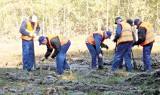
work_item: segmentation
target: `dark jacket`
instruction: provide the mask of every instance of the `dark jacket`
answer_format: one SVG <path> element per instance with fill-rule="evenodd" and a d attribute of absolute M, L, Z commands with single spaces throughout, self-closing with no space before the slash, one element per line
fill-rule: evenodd
<path fill-rule="evenodd" d="M 142 22 L 137 26 L 138 32 L 138 41 L 134 43 L 134 45 L 138 45 L 144 42 L 146 38 L 145 35 L 146 37 L 146 31 L 147 31 L 145 27 L 139 27 L 142 23 Z"/>
<path fill-rule="evenodd" d="M 61 48 L 61 44 L 58 36 L 56 37 L 55 37 L 51 39 L 51 43 L 54 48 L 54 53 L 52 54 L 51 58 L 53 58 L 59 53 Z M 46 60 L 50 55 L 52 53 L 53 49 L 50 48 L 48 37 L 47 38 L 47 46 L 46 44 L 47 48 L 47 53 L 46 51 L 45 55 Z"/>
<path fill-rule="evenodd" d="M 142 22 L 137 26 L 138 32 L 138 41 L 134 43 L 134 45 L 138 45 L 142 43 L 146 40 L 146 35 L 147 29 L 144 27 L 139 27 L 142 23 Z M 154 42 L 154 41 L 146 45 L 145 46 L 149 45 Z"/>

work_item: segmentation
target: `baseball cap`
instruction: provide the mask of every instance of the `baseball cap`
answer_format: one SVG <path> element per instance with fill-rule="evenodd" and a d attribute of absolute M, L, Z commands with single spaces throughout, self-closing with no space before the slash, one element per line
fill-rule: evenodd
<path fill-rule="evenodd" d="M 46 37 L 44 36 L 40 36 L 38 40 L 39 41 L 39 45 L 41 45 L 43 41 Z"/>
<path fill-rule="evenodd" d="M 140 20 L 141 19 L 135 19 L 134 21 L 134 25 L 137 25 Z"/>
<path fill-rule="evenodd" d="M 127 22 L 129 24 L 132 26 L 135 26 L 133 24 L 133 20 L 132 19 L 128 19 Z"/>
<path fill-rule="evenodd" d="M 31 22 L 37 22 L 37 16 L 33 15 L 31 20 L 33 21 Z"/>
<path fill-rule="evenodd" d="M 118 24 L 116 23 L 118 20 L 122 21 L 122 18 L 120 17 L 116 17 L 115 20 L 115 24 Z"/>

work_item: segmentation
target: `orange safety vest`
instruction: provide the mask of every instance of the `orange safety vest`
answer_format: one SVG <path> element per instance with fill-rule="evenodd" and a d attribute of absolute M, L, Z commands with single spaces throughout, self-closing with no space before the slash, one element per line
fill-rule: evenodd
<path fill-rule="evenodd" d="M 117 44 L 121 43 L 122 42 L 133 41 L 132 31 L 132 27 L 127 23 L 125 22 L 121 22 L 122 30 L 120 36 L 121 37 L 117 40 Z"/>
<path fill-rule="evenodd" d="M 142 27 L 146 28 L 147 32 L 146 30 L 146 38 L 144 42 L 139 45 L 143 46 L 149 44 L 149 43 L 154 41 L 155 39 L 154 35 L 154 31 L 152 30 L 154 30 L 151 24 L 146 22 L 142 22 L 140 26 L 138 27 Z"/>
<path fill-rule="evenodd" d="M 62 35 L 61 36 L 59 35 L 50 35 L 52 36 L 48 36 L 48 39 L 50 47 L 51 48 L 53 49 L 54 48 L 51 43 L 51 39 L 58 36 L 59 39 L 62 47 L 64 45 L 70 40 Z"/>
<path fill-rule="evenodd" d="M 99 34 L 103 36 L 101 37 L 104 38 L 104 32 L 102 31 L 97 31 L 95 32 L 91 35 L 88 37 L 87 37 L 86 41 L 87 45 L 89 43 L 93 45 L 95 45 L 94 39 L 93 35 L 95 34 Z M 102 39 L 101 38 L 101 40 L 102 40 Z"/>
<path fill-rule="evenodd" d="M 34 33 L 37 27 L 37 21 L 35 24 L 33 29 L 31 24 L 27 19 L 26 21 L 27 25 L 26 30 L 28 32 L 31 34 L 35 34 Z M 32 38 L 28 36 L 21 35 L 21 38 L 25 40 L 32 40 Z"/>

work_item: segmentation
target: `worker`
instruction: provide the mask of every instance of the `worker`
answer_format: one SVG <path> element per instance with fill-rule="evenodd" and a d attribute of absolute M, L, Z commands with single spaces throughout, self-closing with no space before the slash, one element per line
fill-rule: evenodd
<path fill-rule="evenodd" d="M 57 72 L 58 72 L 58 74 L 62 75 L 64 73 L 64 71 L 68 70 L 69 71 L 70 67 L 66 59 L 66 54 L 71 44 L 70 40 L 62 35 L 55 35 L 53 34 L 53 35 L 48 36 L 47 38 L 46 36 L 40 36 L 38 40 L 40 45 L 46 45 L 47 46 L 47 50 L 45 54 L 44 57 L 41 58 L 41 61 L 43 61 L 46 59 L 51 55 L 51 58 L 54 59 L 56 57 Z M 52 52 L 54 48 L 54 51 L 53 54 L 51 55 Z"/>
<path fill-rule="evenodd" d="M 103 54 L 101 48 L 105 48 L 108 49 L 109 47 L 103 43 L 104 40 L 111 37 L 112 33 L 113 32 L 107 31 L 103 32 L 105 31 L 97 31 L 95 32 L 91 35 L 92 36 L 87 37 L 86 42 L 85 42 L 88 49 L 90 53 L 92 59 L 91 64 L 91 68 L 93 69 L 97 69 L 97 65 L 96 60 L 98 57 L 98 69 L 103 69 Z"/>
<path fill-rule="evenodd" d="M 40 31 L 40 27 L 38 22 L 37 21 L 37 16 L 33 15 L 31 16 L 30 16 L 23 20 L 23 21 L 20 27 L 20 30 L 19 30 L 21 34 L 22 42 L 22 56 L 23 70 L 28 71 L 34 70 L 35 68 L 34 69 L 35 62 L 34 47 L 34 39 L 39 32 Z"/>
<path fill-rule="evenodd" d="M 126 23 L 127 22 L 132 28 L 134 25 L 133 20 L 131 19 L 127 19 Z M 136 37 L 135 37 L 133 29 L 132 30 L 133 42 L 137 41 L 136 40 Z M 123 62 L 123 57 L 120 61 L 120 66 L 119 67 L 120 69 L 123 68 L 123 64 L 122 66 Z M 125 67 L 127 67 L 126 65 Z M 127 71 L 127 68 L 126 69 Z"/>
<path fill-rule="evenodd" d="M 117 71 L 115 70 L 119 69 L 120 63 L 123 57 L 124 57 L 125 63 L 126 71 L 131 72 L 132 72 L 131 56 L 131 50 L 133 42 L 132 29 L 132 28 L 126 21 L 125 23 L 121 17 L 117 17 L 115 20 L 115 24 L 117 24 L 116 30 L 116 34 L 114 40 L 112 41 L 116 42 L 117 46 L 116 44 L 116 51 L 114 55 L 114 58 L 112 66 L 112 71 Z"/>
<path fill-rule="evenodd" d="M 138 30 L 138 41 L 134 42 L 133 46 L 136 45 L 141 45 L 143 48 L 143 61 L 145 68 L 147 71 L 147 72 L 151 72 L 152 71 L 150 59 L 150 56 L 153 44 L 155 40 L 154 34 L 154 30 L 151 24 L 147 22 L 143 22 L 139 19 L 135 19 L 134 21 L 134 25 L 136 25 Z"/>

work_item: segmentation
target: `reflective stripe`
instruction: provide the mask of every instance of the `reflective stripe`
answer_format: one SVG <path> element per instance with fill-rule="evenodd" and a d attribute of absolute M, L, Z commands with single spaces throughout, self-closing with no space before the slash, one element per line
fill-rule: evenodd
<path fill-rule="evenodd" d="M 127 23 L 125 22 L 121 22 L 121 24 L 122 28 L 120 37 L 117 41 L 117 45 L 118 44 L 122 42 L 133 41 L 132 30 L 131 26 Z"/>
<path fill-rule="evenodd" d="M 131 36 L 133 35 L 125 35 L 123 36 L 120 37 L 126 37 Z"/>
<path fill-rule="evenodd" d="M 145 39 L 148 40 L 152 38 L 153 37 L 155 36 L 153 35 L 148 38 Z"/>
<path fill-rule="evenodd" d="M 146 33 L 148 34 L 150 33 L 153 32 L 154 29 L 153 28 L 148 32 Z"/>
<path fill-rule="evenodd" d="M 132 30 L 122 30 L 122 32 L 132 32 Z"/>

